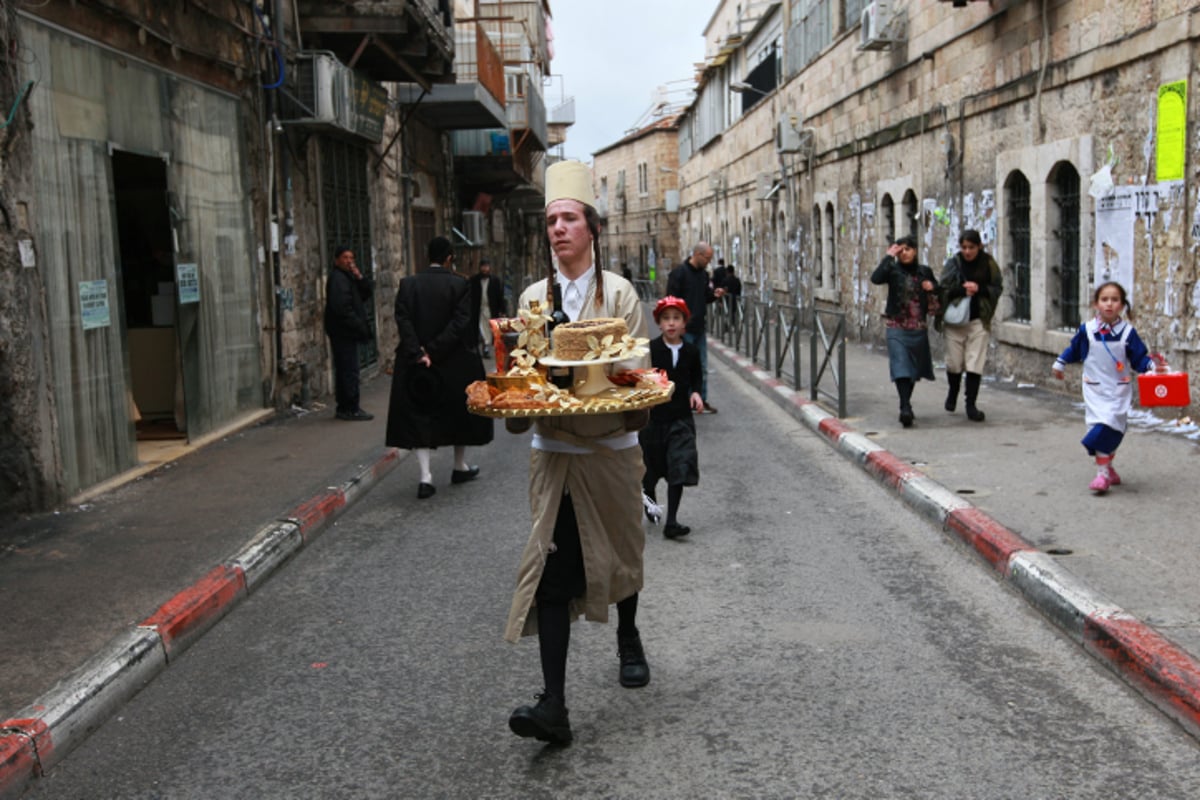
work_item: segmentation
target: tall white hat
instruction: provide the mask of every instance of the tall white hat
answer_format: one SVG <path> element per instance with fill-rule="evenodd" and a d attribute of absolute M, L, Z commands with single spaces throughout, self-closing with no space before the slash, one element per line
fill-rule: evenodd
<path fill-rule="evenodd" d="M 595 204 L 592 180 L 592 173 L 589 167 L 581 162 L 568 160 L 558 162 L 548 167 L 546 173 L 546 206 L 559 199 L 572 199 L 594 208 Z"/>

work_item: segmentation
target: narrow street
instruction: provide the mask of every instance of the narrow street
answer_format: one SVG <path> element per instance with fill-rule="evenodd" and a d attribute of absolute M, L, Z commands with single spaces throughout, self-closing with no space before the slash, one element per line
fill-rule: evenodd
<path fill-rule="evenodd" d="M 28 798 L 773 797 L 893 798 L 1196 797 L 1200 790 L 1196 741 L 1055 631 L 977 561 L 783 412 L 714 363 L 711 396 L 722 413 L 700 417 L 701 486 L 685 492 L 680 520 L 694 529 L 688 538 L 671 542 L 650 531 L 639 623 L 653 673 L 649 687 L 629 691 L 618 686 L 614 624 L 574 626 L 567 689 L 576 743 L 559 750 L 511 735 L 506 716 L 541 688 L 536 642 L 507 645 L 501 631 L 528 522 L 526 491 L 528 437 L 498 432 L 494 444 L 470 456 L 483 470 L 479 482 L 449 487 L 449 452 L 434 453 L 439 493 L 418 502 L 415 464 L 408 460 L 30 790 Z"/>

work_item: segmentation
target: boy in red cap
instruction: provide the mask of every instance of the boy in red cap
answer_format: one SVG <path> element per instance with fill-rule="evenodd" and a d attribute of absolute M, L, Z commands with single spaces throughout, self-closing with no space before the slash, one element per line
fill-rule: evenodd
<path fill-rule="evenodd" d="M 655 490 L 659 480 L 665 478 L 668 485 L 667 517 L 663 532 L 667 538 L 674 539 L 688 534 L 691 528 L 678 523 L 677 514 L 684 486 L 696 486 L 699 478 L 695 427 L 693 412 L 703 412 L 704 404 L 700 391 L 702 372 L 699 350 L 682 338 L 690 313 L 685 301 L 677 297 L 668 296 L 658 301 L 653 311 L 654 318 L 662 333 L 650 342 L 651 365 L 664 371 L 676 386 L 670 402 L 651 408 L 649 425 L 638 433 L 646 469 L 643 479 L 643 490 L 651 500 L 656 500 Z"/>

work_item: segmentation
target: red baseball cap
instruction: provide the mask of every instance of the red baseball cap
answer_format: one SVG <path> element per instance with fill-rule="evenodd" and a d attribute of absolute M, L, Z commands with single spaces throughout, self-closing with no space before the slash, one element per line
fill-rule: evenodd
<path fill-rule="evenodd" d="M 666 309 L 671 308 L 679 310 L 684 316 L 685 322 L 690 319 L 690 311 L 685 301 L 681 298 L 668 295 L 657 302 L 653 311 L 653 316 L 656 323 L 658 322 L 661 315 Z"/>

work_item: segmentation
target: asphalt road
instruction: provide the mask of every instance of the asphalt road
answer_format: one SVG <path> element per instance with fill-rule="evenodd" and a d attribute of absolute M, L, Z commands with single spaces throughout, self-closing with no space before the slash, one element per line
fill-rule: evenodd
<path fill-rule="evenodd" d="M 681 520 L 695 532 L 679 542 L 650 533 L 639 622 L 653 674 L 649 687 L 629 691 L 618 686 L 614 624 L 574 626 L 567 694 L 577 741 L 563 750 L 516 738 L 506 729 L 507 714 L 541 688 L 536 643 L 506 644 L 501 637 L 520 549 L 527 533 L 527 439 L 498 432 L 494 445 L 472 454 L 484 473 L 476 483 L 451 488 L 449 451 L 435 453 L 438 495 L 416 501 L 416 464 L 408 460 L 33 788 L 28 798 L 330 798 L 489 797 L 1184 798 L 1200 796 L 1200 761 L 1196 742 L 1056 632 L 969 555 L 811 433 L 715 366 L 710 394 L 722 413 L 699 418 L 703 483 L 685 492 Z"/>

